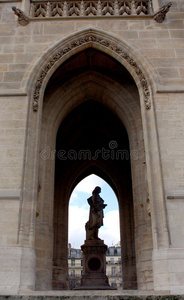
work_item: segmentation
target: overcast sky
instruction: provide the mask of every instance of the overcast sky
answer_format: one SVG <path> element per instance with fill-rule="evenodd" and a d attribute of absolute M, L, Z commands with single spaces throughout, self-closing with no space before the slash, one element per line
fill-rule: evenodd
<path fill-rule="evenodd" d="M 83 180 L 77 185 L 72 194 L 70 199 L 69 208 L 69 243 L 75 248 L 79 248 L 84 243 L 85 237 L 85 224 L 89 218 L 89 205 L 86 200 L 92 195 L 92 192 L 96 186 L 100 186 L 102 190 L 100 196 L 104 201 L 107 206 L 104 210 L 104 226 L 101 227 L 99 231 L 99 237 L 104 240 L 105 244 L 109 246 L 113 244 L 114 245 L 120 241 L 119 222 L 119 212 L 117 199 L 113 191 L 107 183 L 99 177 L 95 175 L 90 175 Z"/>

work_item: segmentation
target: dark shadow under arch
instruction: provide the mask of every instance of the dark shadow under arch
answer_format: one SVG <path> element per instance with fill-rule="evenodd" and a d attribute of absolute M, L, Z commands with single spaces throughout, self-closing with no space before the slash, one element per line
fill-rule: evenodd
<path fill-rule="evenodd" d="M 66 220 L 68 212 L 68 204 L 70 196 L 77 183 L 92 173 L 98 175 L 108 183 L 114 191 L 118 199 L 120 210 L 120 227 L 122 247 L 123 289 L 136 289 L 136 272 L 134 234 L 133 202 L 130 159 L 129 141 L 125 128 L 118 118 L 108 109 L 102 104 L 90 99 L 77 107 L 71 112 L 61 124 L 57 134 L 56 151 L 55 186 L 55 218 L 55 239 L 53 289 L 67 288 L 65 280 L 60 280 L 58 271 L 63 267 L 62 273 L 67 273 L 67 258 L 66 253 L 68 236 L 67 235 Z M 80 156 L 81 151 L 88 150 L 86 157 Z M 121 152 L 126 154 L 124 158 L 116 155 Z M 62 151 L 62 157 L 59 155 Z"/>
<path fill-rule="evenodd" d="M 98 176 L 108 183 L 110 187 L 111 187 L 114 192 L 117 198 L 118 193 L 118 189 L 115 182 L 109 177 L 105 171 L 98 166 L 90 165 L 92 166 L 89 166 L 78 176 L 73 184 L 72 189 L 72 190 L 71 194 L 75 188 L 80 181 L 81 181 L 88 176 L 92 174 L 94 174 Z"/>

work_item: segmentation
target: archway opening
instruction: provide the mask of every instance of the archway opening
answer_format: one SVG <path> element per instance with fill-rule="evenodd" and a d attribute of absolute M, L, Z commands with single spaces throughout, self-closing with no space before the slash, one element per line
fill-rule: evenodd
<path fill-rule="evenodd" d="M 68 202 L 69 198 L 65 197 L 61 200 L 61 195 L 65 190 L 69 195 L 78 182 L 89 174 L 94 173 L 98 175 L 108 182 L 116 193 L 119 202 L 120 210 L 121 228 L 122 254 L 124 260 L 131 256 L 131 265 L 127 266 L 123 275 L 125 288 L 136 288 L 135 256 L 134 233 L 133 204 L 130 159 L 129 142 L 126 129 L 117 117 L 107 108 L 102 104 L 94 100 L 90 99 L 77 107 L 67 116 L 60 126 L 57 135 L 56 151 L 55 192 L 55 211 L 56 213 L 54 217 L 55 225 L 54 277 L 53 288 L 60 289 L 63 284 L 57 276 L 59 267 L 67 270 L 67 265 L 66 248 L 68 240 L 67 215 L 68 215 Z M 124 269 L 126 264 L 123 264 Z"/>
<path fill-rule="evenodd" d="M 120 239 L 119 218 L 119 207 L 117 198 L 114 192 L 110 186 L 101 178 L 95 174 L 91 174 L 85 178 L 76 186 L 71 195 L 69 203 L 69 235 L 68 240 L 72 248 L 80 248 L 86 238 L 85 225 L 89 217 L 89 205 L 87 199 L 91 196 L 92 192 L 96 186 L 101 186 L 101 196 L 107 206 L 104 211 L 104 216 L 103 225 L 99 231 L 99 236 L 108 246 L 112 246 L 119 243 Z"/>
<path fill-rule="evenodd" d="M 108 276 L 110 285 L 119 289 L 122 287 L 122 277 L 121 254 L 120 236 L 119 215 L 119 207 L 116 195 L 108 184 L 101 178 L 95 174 L 91 174 L 85 178 L 76 186 L 71 195 L 69 206 L 69 230 L 68 263 L 69 290 L 74 288 L 81 283 L 80 282 L 83 270 L 83 254 L 80 247 L 85 243 L 86 237 L 85 225 L 89 218 L 89 205 L 87 200 L 96 186 L 101 186 L 101 192 L 100 196 L 107 205 L 103 213 L 104 216 L 103 221 L 103 226 L 99 229 L 99 233 L 98 235 L 100 239 L 104 240 L 104 243 L 108 246 L 106 254 L 106 275 Z"/>
<path fill-rule="evenodd" d="M 137 289 L 137 279 L 142 283 L 142 271 L 144 267 L 142 253 L 147 250 L 148 261 L 151 265 L 152 244 L 151 225 L 146 216 L 146 207 L 143 203 L 147 198 L 146 174 L 145 165 L 141 162 L 145 160 L 141 113 L 138 91 L 134 81 L 126 69 L 116 60 L 96 49 L 86 47 L 84 51 L 75 54 L 59 67 L 50 79 L 45 91 L 43 107 L 41 141 L 42 149 L 50 149 L 51 153 L 48 159 L 40 160 L 39 172 L 41 189 L 38 195 L 38 201 L 43 208 L 41 218 L 37 220 L 36 237 L 37 273 L 37 289 L 46 289 L 68 289 L 68 205 L 71 194 L 76 185 L 88 175 L 95 174 L 104 179 L 111 187 L 117 196 L 120 213 L 121 249 L 122 263 L 123 289 Z M 43 259 L 39 257 L 40 249 L 44 251 L 44 260 L 47 264 L 43 263 Z M 142 286 L 145 287 L 152 275 L 146 277 Z M 146 241 L 146 245 L 141 244 L 140 240 L 143 236 Z M 53 150 L 56 158 L 51 154 Z M 44 246 L 47 240 L 47 247 Z"/>

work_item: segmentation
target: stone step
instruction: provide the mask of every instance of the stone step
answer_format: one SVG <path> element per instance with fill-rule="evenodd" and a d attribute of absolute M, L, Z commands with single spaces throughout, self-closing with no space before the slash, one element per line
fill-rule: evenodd
<path fill-rule="evenodd" d="M 56 291 L 52 292 L 34 292 L 29 294 L 15 295 L 2 295 L 0 296 L 0 300 L 76 300 L 131 300 L 184 300 L 184 295 L 168 295 L 161 292 L 155 293 L 157 292 L 147 292 L 133 291 L 129 292 L 123 291 L 124 292 L 116 291 L 62 291 Z"/>

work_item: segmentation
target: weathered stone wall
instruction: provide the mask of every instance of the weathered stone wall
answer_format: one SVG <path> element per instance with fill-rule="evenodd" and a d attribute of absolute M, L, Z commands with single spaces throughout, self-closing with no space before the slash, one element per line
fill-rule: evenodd
<path fill-rule="evenodd" d="M 21 220 L 26 216 L 22 214 L 22 196 L 24 189 L 24 164 L 29 163 L 31 169 L 32 161 L 25 162 L 26 140 L 31 129 L 27 126 L 28 112 L 31 108 L 31 100 L 26 96 L 35 88 L 29 80 L 35 67 L 39 69 L 38 62 L 47 51 L 61 40 L 72 34 L 88 28 L 92 28 L 104 31 L 111 34 L 131 47 L 137 55 L 137 59 L 141 61 L 141 57 L 145 57 L 143 64 L 152 84 L 153 98 L 152 109 L 155 110 L 156 128 L 157 132 L 163 184 L 163 196 L 166 213 L 166 221 L 162 231 L 168 231 L 169 243 L 167 250 L 161 245 L 155 248 L 153 255 L 154 286 L 155 290 L 168 290 L 181 293 L 184 277 L 184 256 L 183 251 L 184 245 L 183 216 L 184 186 L 183 182 L 184 168 L 183 152 L 184 146 L 184 123 L 183 119 L 184 107 L 183 97 L 184 91 L 184 8 L 183 1 L 172 1 L 173 4 L 163 23 L 156 23 L 152 17 L 101 18 L 46 20 L 33 20 L 26 26 L 20 26 L 11 8 L 13 5 L 23 9 L 25 3 L 0 1 L 0 131 L 1 135 L 0 156 L 0 254 L 3 259 L 0 262 L 0 291 L 11 289 L 17 292 L 20 286 L 34 288 L 34 278 L 29 274 L 34 274 L 34 242 L 26 236 L 21 240 Z M 150 240 L 152 236 L 144 238 L 144 227 L 141 234 L 145 244 L 145 251 L 136 254 L 144 257 L 145 263 L 141 265 L 139 271 L 143 268 L 142 275 L 144 281 L 145 275 L 149 277 L 152 270 L 150 263 L 150 254 L 152 250 Z M 30 251 L 32 265 L 25 266 L 23 274 L 27 276 L 27 282 L 25 276 L 17 276 L 21 273 L 22 263 L 25 259 L 23 252 L 20 247 L 26 246 Z M 30 203 L 24 210 L 30 218 L 35 211 L 35 204 Z M 152 217 L 154 217 L 153 209 L 156 202 L 162 201 L 152 195 L 151 201 Z M 144 210 L 142 218 L 147 220 L 145 199 L 143 200 Z M 142 114 L 143 120 L 143 125 L 150 112 L 147 110 L 146 114 Z M 157 224 L 152 224 L 152 232 L 157 233 Z M 34 228 L 26 229 L 27 233 L 31 231 L 34 237 Z M 163 210 L 157 220 L 163 220 Z M 140 288 L 145 289 L 145 284 L 140 284 Z M 145 148 L 146 156 L 150 150 Z M 154 184 L 160 186 L 160 180 Z M 147 250 L 149 259 L 145 259 Z M 33 154 L 36 149 L 29 149 Z M 28 176 L 28 181 L 35 179 Z M 150 289 L 149 280 L 146 288 Z M 137 245 L 142 243 L 142 241 L 137 241 Z M 137 230 L 141 231 L 141 224 Z M 152 289 L 152 279 L 150 285 Z M 144 173 L 140 172 L 139 176 Z"/>

